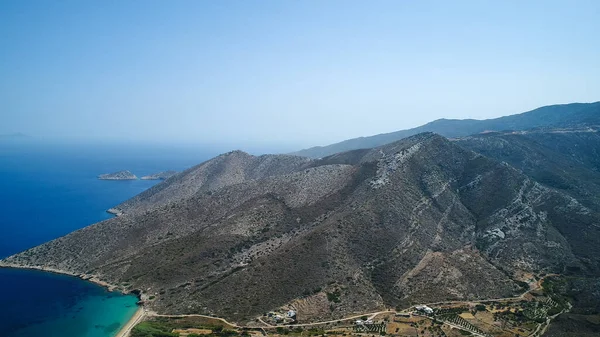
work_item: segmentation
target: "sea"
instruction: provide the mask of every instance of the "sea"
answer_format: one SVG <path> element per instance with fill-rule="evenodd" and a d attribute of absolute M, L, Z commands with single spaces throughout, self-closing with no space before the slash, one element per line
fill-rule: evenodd
<path fill-rule="evenodd" d="M 106 210 L 149 188 L 159 182 L 144 180 L 122 181 L 97 180 L 97 175 L 128 169 L 139 177 L 166 170 L 180 171 L 202 162 L 218 154 L 222 150 L 204 146 L 101 143 L 46 143 L 29 141 L 25 142 L 0 142 L 0 259 L 111 217 Z M 113 337 L 137 310 L 135 296 L 112 292 L 95 284 L 74 277 L 38 271 L 0 268 L 0 337 Z"/>

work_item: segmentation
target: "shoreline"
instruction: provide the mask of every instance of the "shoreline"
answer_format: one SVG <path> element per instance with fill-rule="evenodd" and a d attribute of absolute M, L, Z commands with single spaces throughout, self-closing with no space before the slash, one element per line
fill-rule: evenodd
<path fill-rule="evenodd" d="M 139 305 L 137 310 L 134 314 L 127 322 L 119 331 L 114 337 L 127 337 L 129 336 L 132 329 L 145 318 L 146 314 L 145 309 Z"/>
<path fill-rule="evenodd" d="M 104 288 L 111 292 L 117 291 L 125 295 L 132 294 L 136 295 L 139 301 L 141 301 L 142 293 L 136 290 L 130 291 L 125 291 L 114 285 L 104 281 L 100 280 L 95 276 L 83 274 L 78 274 L 71 272 L 54 268 L 41 266 L 30 266 L 8 263 L 0 260 L 0 268 L 8 268 L 30 270 L 40 271 L 44 272 L 75 277 L 80 279 L 83 281 L 87 281 Z M 137 310 L 130 318 L 114 337 L 128 337 L 130 332 L 134 326 L 141 322 L 146 315 L 143 305 L 137 304 Z"/>
<path fill-rule="evenodd" d="M 83 274 L 78 274 L 71 272 L 50 267 L 40 266 L 32 266 L 9 263 L 0 260 L 0 268 L 5 268 L 24 269 L 40 271 L 76 277 L 82 280 L 90 282 L 105 288 L 110 292 L 117 291 L 125 295 L 130 294 L 135 294 L 141 302 L 141 292 L 133 290 L 131 291 L 123 290 L 116 285 L 100 280 L 96 276 Z"/>
<path fill-rule="evenodd" d="M 120 210 L 116 208 L 111 208 L 107 210 L 106 209 L 106 213 L 108 213 L 117 217 L 123 215 L 123 212 Z"/>

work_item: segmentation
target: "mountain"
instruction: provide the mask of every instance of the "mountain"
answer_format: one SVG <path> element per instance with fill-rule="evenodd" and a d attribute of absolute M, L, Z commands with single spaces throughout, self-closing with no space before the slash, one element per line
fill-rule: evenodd
<path fill-rule="evenodd" d="M 534 130 L 515 132 L 494 132 L 464 137 L 456 140 L 456 144 L 517 168 L 541 184 L 564 192 L 577 199 L 587 206 L 600 212 L 600 127 L 587 127 L 576 129 L 562 129 Z"/>
<path fill-rule="evenodd" d="M 517 168 L 522 172 L 537 182 L 556 191 L 560 191 L 571 198 L 574 202 L 582 205 L 590 215 L 600 213 L 600 128 L 589 128 L 580 129 L 556 129 L 542 131 L 538 130 L 503 133 L 491 133 L 471 136 L 455 140 L 456 144 Z M 564 236 L 572 238 L 570 245 L 574 251 L 579 250 L 579 256 L 585 256 L 584 263 L 594 264 L 598 263 L 600 250 L 593 246 L 589 246 L 587 240 L 589 236 L 598 235 L 588 231 L 587 227 L 580 227 L 568 221 L 564 223 L 557 222 L 555 226 Z"/>
<path fill-rule="evenodd" d="M 293 153 L 295 155 L 317 158 L 355 149 L 370 148 L 393 142 L 423 132 L 433 132 L 450 138 L 466 136 L 488 131 L 519 130 L 525 130 L 535 128 L 561 128 L 596 125 L 600 125 L 600 102 L 593 103 L 574 103 L 570 104 L 546 106 L 524 113 L 492 119 L 482 120 L 468 119 L 464 120 L 448 119 L 440 119 L 416 128 L 371 136 L 351 139 L 330 145 L 310 148 Z"/>
<path fill-rule="evenodd" d="M 425 133 L 372 149 L 354 150 L 314 160 L 286 155 L 254 156 L 238 151 L 224 154 L 176 175 L 117 207 L 121 215 L 85 228 L 3 260 L 0 265 L 51 268 L 107 282 L 125 290 L 137 289 L 144 293 L 149 308 L 162 313 L 192 313 L 215 314 L 240 322 L 246 322 L 269 310 L 290 305 L 297 309 L 300 321 L 337 317 L 391 307 L 443 300 L 508 297 L 522 292 L 523 273 L 553 272 L 583 276 L 600 276 L 600 214 L 563 189 L 551 187 L 537 181 L 522 170 L 467 149 L 468 144 L 460 144 L 431 133 Z M 582 155 L 578 162 L 590 163 L 594 156 L 589 152 L 576 150 Z"/>
<path fill-rule="evenodd" d="M 302 157 L 283 155 L 266 155 L 255 157 L 241 151 L 233 151 L 216 157 L 169 178 L 164 183 L 158 184 L 149 189 L 111 209 L 115 213 L 138 213 L 170 203 L 188 198 L 201 193 L 209 194 L 213 191 L 224 187 L 241 183 L 247 180 L 260 179 L 275 175 L 281 175 L 294 172 L 307 166 L 310 160 Z"/>

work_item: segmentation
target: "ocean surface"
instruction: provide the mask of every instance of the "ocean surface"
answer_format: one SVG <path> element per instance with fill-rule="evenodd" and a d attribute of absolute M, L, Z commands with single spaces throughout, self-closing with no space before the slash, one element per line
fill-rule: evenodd
<path fill-rule="evenodd" d="M 104 181 L 96 179 L 97 175 L 127 169 L 139 177 L 149 174 L 171 169 L 181 171 L 217 155 L 219 151 L 190 146 L 161 146 L 122 144 L 42 144 L 30 142 L 26 143 L 0 143 L 0 258 L 8 256 L 91 224 L 111 217 L 106 210 L 154 185 L 159 181 Z M 73 277 L 37 271 L 0 268 L 0 337 L 113 337 L 136 311 L 136 297 L 108 291 L 100 286 Z"/>

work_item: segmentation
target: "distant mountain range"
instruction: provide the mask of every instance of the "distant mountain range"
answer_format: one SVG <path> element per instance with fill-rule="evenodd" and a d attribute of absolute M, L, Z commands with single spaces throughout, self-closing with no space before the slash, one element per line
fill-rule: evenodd
<path fill-rule="evenodd" d="M 0 140 L 21 140 L 30 139 L 31 137 L 25 134 L 21 133 L 14 133 L 10 134 L 0 134 Z"/>
<path fill-rule="evenodd" d="M 325 146 L 314 147 L 291 153 L 295 155 L 318 158 L 345 151 L 364 148 L 370 148 L 386 144 L 423 132 L 433 132 L 449 138 L 460 137 L 489 131 L 522 130 L 537 128 L 575 127 L 585 125 L 600 125 L 600 102 L 593 103 L 577 103 L 546 106 L 527 112 L 493 119 L 481 120 L 467 119 L 463 120 L 453 119 L 440 119 L 415 128 L 371 136 L 351 139 Z"/>

